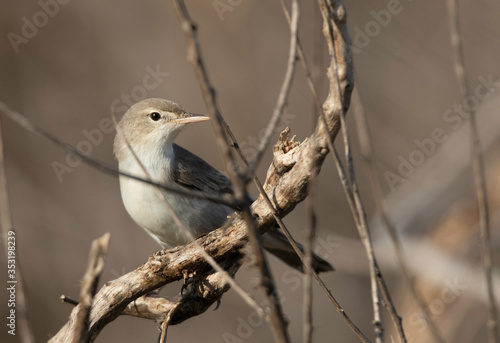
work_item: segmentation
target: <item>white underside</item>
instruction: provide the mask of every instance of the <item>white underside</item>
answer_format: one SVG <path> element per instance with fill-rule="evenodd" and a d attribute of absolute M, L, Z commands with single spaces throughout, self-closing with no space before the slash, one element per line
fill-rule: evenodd
<path fill-rule="evenodd" d="M 120 185 L 122 198 L 126 209 L 135 222 L 144 229 L 163 247 L 172 247 L 185 244 L 192 240 L 177 223 L 172 214 L 174 212 L 184 227 L 196 238 L 221 226 L 232 211 L 231 209 L 225 206 L 204 200 L 187 197 L 163 190 L 159 190 L 157 187 L 120 175 Z M 169 149 L 157 154 L 155 159 L 148 155 L 141 154 L 143 164 L 152 180 L 161 184 L 172 182 L 170 175 L 173 158 L 173 150 Z M 132 155 L 120 162 L 119 167 L 121 171 L 147 179 L 149 178 Z M 167 209 L 170 204 L 171 210 Z"/>

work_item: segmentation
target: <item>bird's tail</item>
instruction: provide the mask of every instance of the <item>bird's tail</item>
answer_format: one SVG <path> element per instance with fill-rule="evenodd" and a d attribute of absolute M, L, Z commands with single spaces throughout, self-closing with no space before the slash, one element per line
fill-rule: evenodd
<path fill-rule="evenodd" d="M 284 235 L 274 227 L 266 232 L 262 237 L 263 246 L 266 250 L 280 259 L 292 267 L 302 272 L 303 272 L 303 263 Z M 328 262 L 319 256 L 313 253 L 313 257 L 312 266 L 317 273 L 331 271 L 335 268 Z M 302 252 L 304 252 L 303 246 L 297 242 L 297 245 Z"/>

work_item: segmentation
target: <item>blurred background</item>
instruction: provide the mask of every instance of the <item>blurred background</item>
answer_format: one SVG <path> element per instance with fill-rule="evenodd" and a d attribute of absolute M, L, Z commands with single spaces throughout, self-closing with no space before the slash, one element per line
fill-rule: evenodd
<path fill-rule="evenodd" d="M 369 2 L 354 0 L 346 2 L 359 98 L 367 116 L 389 216 L 399 231 L 415 283 L 446 342 L 486 342 L 487 296 L 480 260 L 478 221 L 471 173 L 469 131 L 463 110 L 476 110 L 484 150 L 491 214 L 492 245 L 496 266 L 494 274 L 498 300 L 500 296 L 500 129 L 500 83 L 500 45 L 499 2 L 491 0 L 459 1 L 466 65 L 473 95 L 462 100 L 454 74 L 446 2 L 385 1 Z M 116 166 L 112 151 L 114 132 L 108 125 L 112 107 L 121 115 L 132 103 L 147 97 L 162 97 L 176 101 L 193 113 L 206 113 L 197 81 L 186 59 L 185 39 L 170 1 L 137 2 L 128 0 L 94 1 L 2 1 L 0 15 L 0 99 L 58 137 L 87 151 L 100 160 Z M 69 157 L 63 149 L 24 130 L 1 116 L 10 200 L 17 237 L 17 261 L 22 267 L 28 298 L 30 316 L 37 342 L 47 340 L 61 328 L 73 307 L 58 300 L 61 293 L 78 299 L 80 280 L 84 273 L 91 241 L 109 231 L 111 243 L 101 284 L 136 268 L 160 247 L 130 219 L 121 202 L 118 180 Z M 246 154 L 251 157 L 270 118 L 284 75 L 289 46 L 289 28 L 279 2 L 219 1 L 188 3 L 192 19 L 198 23 L 203 54 L 225 118 Z M 316 252 L 334 264 L 338 270 L 322 277 L 346 312 L 370 339 L 373 335 L 367 260 L 330 156 L 320 174 L 315 195 L 318 220 Z M 367 172 L 360 154 L 354 113 L 348 112 L 348 124 L 354 146 L 355 164 L 363 199 L 369 215 L 376 253 L 411 343 L 434 341 L 401 273 L 385 229 L 376 212 Z M 223 298 L 220 307 L 169 329 L 169 342 L 272 342 L 272 332 L 231 289 Z M 326 69 L 329 59 L 321 31 L 322 22 L 315 2 L 301 2 L 300 38 L 323 100 L 327 91 Z M 270 256 L 293 342 L 302 340 L 302 277 Z M 284 120 L 300 141 L 310 134 L 314 125 L 312 101 L 302 68 L 298 64 Z M 355 342 L 359 341 L 314 284 L 314 341 Z M 96 341 L 157 342 L 157 323 L 123 316 L 106 327 Z M 225 170 L 210 124 L 199 124 L 184 131 L 177 141 L 221 170 Z M 306 212 L 302 204 L 284 220 L 298 241 L 302 241 Z M 256 291 L 256 270 L 245 265 L 237 275 L 237 281 L 262 301 L 261 293 Z M 388 317 L 384 316 L 387 341 L 398 338 Z M 7 317 L 7 292 L 0 292 L 0 317 Z M 262 181 L 272 156 L 268 150 L 258 171 Z M 177 295 L 182 284 L 176 283 L 161 291 L 166 296 Z M 7 335 L 4 323 L 0 335 L 2 342 L 16 342 L 20 338 Z M 6 263 L 1 262 L 0 274 L 7 277 Z"/>

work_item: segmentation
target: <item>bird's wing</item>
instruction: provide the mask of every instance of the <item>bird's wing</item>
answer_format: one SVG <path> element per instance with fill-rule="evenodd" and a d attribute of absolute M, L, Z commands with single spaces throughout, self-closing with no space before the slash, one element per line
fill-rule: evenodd
<path fill-rule="evenodd" d="M 178 145 L 173 143 L 173 145 L 175 160 L 175 181 L 182 186 L 196 189 L 205 192 L 217 195 L 233 192 L 230 180 L 224 175 L 216 169 L 199 157 Z"/>

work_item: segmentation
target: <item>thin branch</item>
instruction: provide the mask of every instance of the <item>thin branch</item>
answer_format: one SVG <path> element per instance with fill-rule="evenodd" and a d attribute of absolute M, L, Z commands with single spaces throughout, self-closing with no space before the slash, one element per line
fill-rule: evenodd
<path fill-rule="evenodd" d="M 335 114 L 337 121 L 328 122 L 322 107 L 310 73 L 300 41 L 297 41 L 298 55 L 301 61 L 313 98 L 314 103 L 320 115 L 320 120 L 316 128 L 325 132 L 325 142 L 332 154 L 333 158 L 336 163 L 340 178 L 347 194 L 351 194 L 350 187 L 345 177 L 341 163 L 333 144 L 334 135 L 330 134 L 331 130 L 336 133 L 338 129 L 338 114 L 344 108 L 348 107 L 350 99 L 350 93 L 353 80 L 350 50 L 347 54 L 350 39 L 345 24 L 345 10 L 341 1 L 332 6 L 337 7 L 337 11 L 324 11 L 320 3 L 321 12 L 323 16 L 324 28 L 324 33 L 330 48 L 330 55 L 332 64 L 329 70 L 329 76 L 337 65 L 337 54 L 338 52 L 342 63 L 344 73 L 340 76 L 330 77 L 330 94 L 324 106 L 331 114 Z M 347 316 L 336 300 L 335 300 L 318 275 L 313 270 L 313 275 L 336 308 L 339 313 L 342 314 L 348 324 L 362 341 L 369 341 L 366 337 L 354 324 Z M 338 50 L 334 49 L 333 39 L 333 30 L 338 30 L 341 37 Z M 283 1 L 281 0 L 281 4 L 288 22 L 291 26 L 290 16 Z M 344 101 L 335 103 L 333 93 L 336 93 Z M 351 195 L 346 197 L 351 204 L 351 208 L 355 211 L 354 202 Z M 292 242 L 287 230 L 283 230 L 286 236 Z M 297 248 L 292 244 L 300 257 L 304 258 Z M 355 221 L 357 222 L 357 216 L 354 216 Z M 339 103 L 341 107 L 335 107 Z"/>
<path fill-rule="evenodd" d="M 361 154 L 366 165 L 368 172 L 373 195 L 377 210 L 380 215 L 392 243 L 397 259 L 399 267 L 403 274 L 404 278 L 407 283 L 412 297 L 416 303 L 426 322 L 435 341 L 441 343 L 445 342 L 423 299 L 416 288 L 415 280 L 408 267 L 406 261 L 407 259 L 401 241 L 397 232 L 395 226 L 388 216 L 383 200 L 384 198 L 381 184 L 380 184 L 378 163 L 376 155 L 372 147 L 373 145 L 365 111 L 358 91 L 354 91 L 351 106 L 353 110 L 357 127 Z"/>
<path fill-rule="evenodd" d="M 378 292 L 379 288 L 377 281 L 378 279 L 378 275 L 381 275 L 373 255 L 369 256 L 374 252 L 366 247 L 371 244 L 371 240 L 367 235 L 367 228 L 362 226 L 366 224 L 366 217 L 364 222 L 357 206 L 354 195 L 339 157 L 337 150 L 334 147 L 332 154 L 341 182 L 357 228 L 369 259 L 370 269 L 370 276 L 372 291 L 372 299 L 374 310 L 374 319 L 373 323 L 376 336 L 376 340 L 380 341 L 383 337 L 382 335 L 383 329 L 380 314 L 380 301 Z M 403 339 L 401 340 L 404 342 L 407 340 Z"/>
<path fill-rule="evenodd" d="M 340 112 L 341 127 L 344 145 L 344 153 L 348 168 L 348 177 L 342 176 L 351 186 L 352 193 L 346 195 L 354 200 L 355 209 L 352 208 L 353 216 L 357 218 L 357 226 L 361 240 L 365 248 L 369 262 L 372 301 L 374 314 L 373 327 L 374 325 L 375 339 L 376 342 L 383 342 L 383 326 L 380 307 L 381 303 L 379 285 L 377 281 L 377 276 L 380 272 L 374 252 L 373 246 L 368 228 L 366 214 L 364 207 L 361 201 L 355 176 L 349 135 L 345 118 L 345 112 L 342 108 Z M 327 4 L 326 1 L 322 1 L 322 12 L 329 11 L 333 11 L 331 4 Z M 338 67 L 335 62 L 332 67 L 334 78 L 338 78 Z M 340 88 L 334 94 L 335 100 L 340 104 Z M 335 48 L 335 42 L 332 38 L 332 49 Z"/>
<path fill-rule="evenodd" d="M 182 302 L 178 302 L 168 313 L 164 321 L 162 322 L 161 327 L 161 333 L 159 341 L 161 343 L 166 343 L 167 335 L 167 330 L 173 316 L 173 315 L 176 311 L 182 304 Z"/>
<path fill-rule="evenodd" d="M 233 195 L 227 194 L 220 196 L 199 191 L 195 191 L 173 184 L 159 184 L 146 179 L 122 172 L 80 151 L 75 147 L 58 138 L 49 132 L 44 130 L 26 117 L 19 113 L 10 109 L 6 104 L 0 101 L 0 112 L 4 114 L 10 119 L 28 131 L 36 134 L 51 141 L 55 144 L 66 149 L 69 153 L 78 158 L 80 158 L 91 166 L 108 174 L 116 176 L 120 175 L 158 187 L 167 191 L 190 197 L 208 200 L 217 203 L 223 204 L 237 210 L 239 207 L 235 200 Z"/>
<path fill-rule="evenodd" d="M 308 270 L 312 269 L 313 247 L 316 231 L 316 227 L 317 219 L 315 209 L 315 194 L 316 180 L 312 180 L 309 186 L 309 192 L 308 197 L 305 202 L 306 212 L 306 217 L 304 251 L 304 262 Z M 321 60 L 321 34 L 320 36 L 322 21 L 321 14 L 318 9 L 313 3 L 313 27 L 313 55 L 314 61 L 313 65 L 316 77 L 314 81 L 309 72 L 307 65 L 298 36 L 297 39 L 297 48 L 299 52 L 299 59 L 301 60 L 303 69 L 306 70 L 307 78 L 318 85 L 320 70 L 324 69 Z M 303 343 L 313 343 L 313 300 L 312 277 L 311 273 L 304 274 L 303 299 Z M 319 101 L 313 98 L 311 115 L 312 129 L 318 120 L 318 107 Z M 289 14 L 283 0 L 279 0 L 289 25 L 291 25 Z"/>
<path fill-rule="evenodd" d="M 295 69 L 295 64 L 297 53 L 298 30 L 299 14 L 299 9 L 298 0 L 292 0 L 292 8 L 291 29 L 290 46 L 286 72 L 277 101 L 277 103 L 270 121 L 265 130 L 264 135 L 260 141 L 255 158 L 248 163 L 248 167 L 245 174 L 246 180 L 250 180 L 255 171 L 257 166 L 262 158 L 264 153 L 269 145 L 274 133 L 276 130 L 287 102 Z"/>
<path fill-rule="evenodd" d="M 316 129 L 317 134 L 324 133 L 323 138 L 326 139 L 322 142 L 327 145 L 333 155 L 337 154 L 333 146 L 333 140 L 339 128 L 338 121 L 338 114 L 342 108 L 347 108 L 350 101 L 350 94 L 353 82 L 351 53 L 348 49 L 350 41 L 349 35 L 345 23 L 345 9 L 341 1 L 337 1 L 336 6 L 338 11 L 324 12 L 322 11 L 325 30 L 325 37 L 330 44 L 333 39 L 333 35 L 329 36 L 330 30 L 338 30 L 339 48 L 330 50 L 332 63 L 335 56 L 340 60 L 345 72 L 342 75 L 335 78 L 330 77 L 330 96 L 325 102 L 324 106 L 333 120 L 328 121 L 321 105 L 305 59 L 305 55 L 299 41 L 297 42 L 298 50 L 298 54 L 303 66 L 313 97 L 314 102 L 321 116 Z M 337 310 L 343 317 L 349 326 L 363 342 L 369 342 L 368 338 L 361 332 L 345 313 L 345 312 L 333 296 L 319 276 L 311 270 L 313 275 Z M 341 94 L 342 102 L 332 103 L 332 93 L 341 89 Z M 288 21 L 291 25 L 290 17 L 282 1 L 281 3 Z M 283 230 L 288 239 L 292 243 L 288 230 Z M 292 244 L 298 255 L 303 258 L 302 254 L 298 250 L 294 244 Z M 331 66 L 329 73 L 334 69 Z M 335 106 L 341 104 L 341 108 Z M 348 187 L 348 183 L 344 184 Z"/>
<path fill-rule="evenodd" d="M 63 295 L 60 296 L 61 301 L 64 302 L 68 303 L 75 306 L 79 304 L 80 303 L 76 300 L 70 297 L 63 294 Z"/>
<path fill-rule="evenodd" d="M 491 250 L 490 230 L 488 200 L 483 157 L 476 119 L 476 112 L 474 108 L 470 112 L 471 143 L 472 158 L 476 196 L 476 199 L 479 211 L 479 221 L 481 245 L 482 262 L 484 270 L 489 301 L 488 320 L 488 338 L 490 343 L 500 343 L 498 308 L 496 302 L 493 281 L 493 254 Z M 450 23 L 450 32 L 454 58 L 455 62 L 454 67 L 463 100 L 471 93 L 465 67 L 462 43 L 459 27 L 459 17 L 457 0 L 448 0 L 448 7 Z"/>
<path fill-rule="evenodd" d="M 398 330 L 402 343 L 406 341 L 401 319 L 397 313 L 378 265 L 375 255 L 367 223 L 366 213 L 360 197 L 353 166 L 350 144 L 345 118 L 345 112 L 343 107 L 341 107 L 339 113 L 344 140 L 345 156 L 348 165 L 352 191 L 351 196 L 345 187 L 346 194 L 348 198 L 352 196 L 355 204 L 355 209 L 351 208 L 354 217 L 358 217 L 357 226 L 361 239 L 365 247 L 369 261 L 373 308 L 374 312 L 374 319 L 373 324 L 376 337 L 376 342 L 383 342 L 383 327 L 380 309 L 380 297 L 379 292 L 381 292 L 388 305 L 388 309 Z M 332 28 L 325 26 L 324 32 L 329 44 L 329 51 L 332 62 L 328 75 L 331 80 L 336 80 L 335 85 L 340 85 L 340 71 L 337 64 L 335 51 L 336 51 L 334 36 Z M 334 4 L 328 3 L 324 0 L 320 0 L 320 8 L 324 17 L 336 10 Z M 340 90 L 340 86 L 336 91 L 330 93 L 332 100 L 337 103 L 341 103 Z M 347 179 L 344 175 L 340 179 Z"/>
<path fill-rule="evenodd" d="M 333 140 L 329 137 L 327 144 L 332 152 L 332 155 L 336 164 L 342 184 L 346 193 L 346 196 L 351 208 L 357 226 L 360 227 L 360 216 L 356 214 L 358 210 L 355 206 L 355 201 L 352 194 L 351 188 L 346 177 L 338 155 L 333 146 Z M 380 272 L 376 273 L 378 282 L 382 288 L 382 294 L 389 305 L 390 305 L 389 310 L 397 328 L 402 341 L 406 341 L 402 327 L 401 319 L 397 314 L 395 308 L 385 285 L 385 283 Z M 324 112 L 319 103 L 319 99 L 307 66 L 301 46 L 299 43 L 298 48 L 299 56 L 301 59 L 303 66 L 306 71 L 306 76 L 314 99 L 322 120 L 324 127 L 327 126 L 324 116 Z M 325 36 L 333 42 L 333 33 L 330 37 L 329 29 L 325 29 Z M 334 49 L 331 49 L 330 54 L 331 56 Z M 286 15 L 287 13 L 286 9 L 283 5 Z M 332 95 L 331 89 L 329 94 Z M 333 4 L 331 7 L 335 7 Z M 333 10 L 331 13 L 335 13 Z M 351 170 L 351 175 L 353 174 Z"/>
<path fill-rule="evenodd" d="M 106 232 L 106 234 L 92 242 L 89 257 L 87 269 L 82 282 L 79 305 L 75 317 L 75 322 L 74 331 L 72 335 L 72 342 L 76 343 L 81 342 L 83 343 L 88 341 L 88 320 L 91 309 L 93 299 L 100 276 L 104 268 L 106 256 L 109 244 L 110 234 Z"/>
<path fill-rule="evenodd" d="M 279 213 L 275 204 L 271 201 L 259 179 L 255 175 L 254 178 L 255 183 L 263 199 L 268 207 L 268 209 L 272 211 L 273 218 L 282 230 L 284 234 L 303 263 L 306 272 L 311 274 L 337 311 L 342 317 L 342 318 L 363 343 L 369 343 L 369 340 L 355 324 L 350 318 L 345 311 L 332 294 L 317 272 L 312 268 L 308 269 L 308 265 L 305 263 L 303 254 L 300 250 L 283 221 L 279 216 Z M 286 129 L 280 136 L 280 140 L 288 136 L 288 130 Z M 241 150 L 236 144 L 236 148 L 245 163 L 245 159 Z"/>
<path fill-rule="evenodd" d="M 308 197 L 306 200 L 306 222 L 305 232 L 304 255 L 305 270 L 312 270 L 312 244 L 314 239 L 316 227 L 316 218 L 314 196 L 314 179 L 309 186 L 309 192 Z M 304 278 L 303 295 L 303 343 L 312 343 L 313 326 L 312 309 L 312 300 L 313 296 L 312 289 L 312 278 L 311 273 L 305 273 L 303 277 Z"/>
<path fill-rule="evenodd" d="M 384 341 L 383 333 L 384 329 L 382 321 L 380 305 L 381 306 L 380 292 L 382 291 L 378 281 L 381 280 L 381 273 L 376 259 L 372 242 L 368 227 L 366 213 L 360 197 L 354 170 L 349 136 L 345 119 L 345 112 L 341 110 L 340 117 L 342 134 L 344 142 L 344 151 L 348 169 L 348 177 L 344 174 L 342 178 L 346 179 L 347 183 L 350 183 L 352 192 L 351 196 L 354 202 L 355 208 L 352 212 L 354 217 L 357 217 L 357 226 L 360 237 L 366 251 L 369 263 L 372 302 L 374 317 L 373 323 L 375 335 L 375 342 L 380 343 Z"/>
<path fill-rule="evenodd" d="M 6 173 L 6 166 L 4 154 L 2 131 L 0 124 L 0 223 L 6 258 L 9 268 L 9 277 L 7 283 L 7 287 L 15 286 L 16 292 L 16 300 L 15 304 L 16 308 L 16 320 L 19 327 L 19 331 L 22 342 L 30 343 L 35 341 L 32 328 L 28 313 L 28 308 L 27 297 L 17 248 L 19 243 L 19 239 L 14 228 L 10 206 Z M 7 327 L 15 331 L 15 327 L 11 328 L 7 323 Z M 11 266 L 16 266 L 11 270 Z M 10 273 L 14 270 L 14 274 Z"/>
<path fill-rule="evenodd" d="M 297 53 L 300 60 L 302 66 L 305 72 L 306 79 L 312 95 L 313 95 L 313 103 L 318 113 L 323 111 L 319 98 L 317 91 L 308 66 L 302 46 L 298 37 L 297 38 Z M 280 3 L 284 12 L 287 21 L 290 26 L 292 25 L 290 15 L 285 5 L 283 0 L 280 0 Z"/>
<path fill-rule="evenodd" d="M 213 124 L 219 148 L 222 152 L 225 160 L 230 167 L 229 174 L 231 181 L 235 181 L 239 175 L 239 169 L 232 151 L 230 148 L 231 144 L 223 129 L 225 122 L 220 111 L 215 89 L 211 83 L 202 56 L 201 49 L 198 38 L 197 25 L 191 18 L 183 0 L 173 0 L 173 4 L 186 38 L 187 46 L 187 59 L 192 64 L 200 86 L 202 95 L 210 117 L 214 119 Z M 244 196 L 246 194 L 237 194 L 236 198 Z M 236 193 L 238 187 L 234 187 Z M 235 185 L 237 182 L 233 182 Z"/>
<path fill-rule="evenodd" d="M 262 184 L 255 174 L 253 180 L 259 191 L 262 198 L 265 202 L 272 214 L 274 219 L 283 232 L 293 248 L 303 263 L 306 272 L 311 274 L 337 311 L 339 313 L 349 326 L 362 342 L 370 342 L 366 336 L 361 331 L 350 318 L 332 294 L 317 272 L 312 268 L 308 269 L 307 265 L 304 260 L 304 256 L 297 245 L 283 221 L 279 216 L 279 213 L 275 204 L 271 201 Z M 243 153 L 235 141 L 234 146 L 245 165 L 247 163 Z M 280 139 L 283 139 L 285 133 L 290 132 L 286 129 L 280 136 Z M 235 136 L 230 135 L 232 138 L 233 140 Z M 329 141 L 331 145 L 331 141 Z"/>
<path fill-rule="evenodd" d="M 305 267 L 318 283 L 321 288 L 349 326 L 363 342 L 370 342 L 367 338 L 351 320 L 340 305 L 333 296 L 317 273 L 305 262 L 303 254 L 297 246 L 291 235 L 279 217 L 275 216 L 277 223 L 283 231 L 288 240 L 303 263 Z M 329 132 L 326 118 L 318 96 L 306 62 L 305 55 L 297 36 L 297 51 L 307 78 L 313 97 L 314 103 L 318 111 L 322 116 L 320 124 L 323 124 L 324 131 L 328 137 L 326 141 L 330 150 L 336 154 L 333 144 L 333 139 Z M 345 23 L 346 22 L 336 16 L 345 14 L 342 2 L 338 2 L 339 12 L 329 13 L 328 16 L 323 18 L 325 23 L 333 22 L 336 19 L 343 24 L 343 39 L 340 43 L 345 45 L 345 39 L 349 39 Z M 275 208 L 264 191 L 258 179 L 254 178 L 256 183 L 267 204 L 276 212 Z M 343 98 L 347 108 L 349 101 L 349 82 L 344 82 L 342 87 L 345 95 Z M 280 1 L 284 12 L 289 25 L 292 26 L 292 21 L 283 0 Z M 346 69 L 345 77 L 349 75 L 349 70 Z M 331 90 L 334 88 L 332 81 Z M 240 154 L 244 161 L 243 153 Z M 336 81 L 339 82 L 338 78 Z M 345 184 L 349 187 L 347 183 Z"/>
<path fill-rule="evenodd" d="M 160 343 L 166 343 L 167 333 L 168 322 L 166 319 L 161 325 L 161 334 L 159 340 Z"/>

